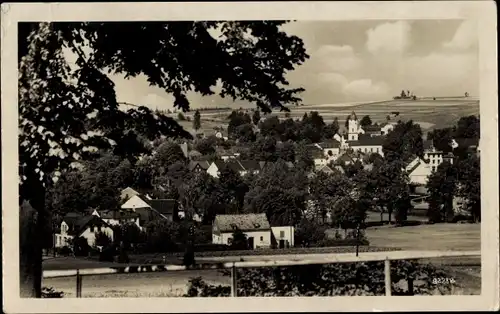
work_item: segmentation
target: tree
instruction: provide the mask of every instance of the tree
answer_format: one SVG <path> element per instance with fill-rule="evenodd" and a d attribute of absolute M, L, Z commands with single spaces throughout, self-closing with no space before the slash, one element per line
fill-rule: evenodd
<path fill-rule="evenodd" d="M 180 146 L 173 142 L 168 141 L 160 145 L 156 151 L 153 159 L 153 163 L 156 171 L 155 171 L 158 175 L 162 175 L 166 173 L 169 167 L 178 162 L 185 162 L 186 158 Z"/>
<path fill-rule="evenodd" d="M 466 208 L 474 221 L 477 222 L 481 220 L 481 214 L 480 173 L 480 159 L 473 155 L 465 159 L 459 160 L 455 168 L 459 169 L 458 176 L 458 180 L 457 195 L 465 199 L 466 201 Z"/>
<path fill-rule="evenodd" d="M 432 140 L 433 144 L 436 149 L 445 153 L 451 152 L 452 151 L 451 142 L 453 137 L 454 129 L 452 128 L 445 128 L 443 129 L 435 129 L 430 131 L 427 135 L 427 140 Z"/>
<path fill-rule="evenodd" d="M 197 141 L 196 142 L 194 146 L 197 151 L 199 152 L 203 155 L 207 155 L 214 154 L 216 151 L 216 146 L 218 142 L 219 142 L 217 137 L 213 136 L 209 136 L 209 137 L 204 138 Z"/>
<path fill-rule="evenodd" d="M 245 250 L 249 249 L 247 235 L 240 230 L 241 229 L 237 229 L 233 232 L 232 237 L 232 242 L 230 246 L 234 249 L 237 250 Z"/>
<path fill-rule="evenodd" d="M 297 167 L 305 171 L 312 171 L 314 168 L 314 161 L 309 151 L 305 145 L 305 144 L 301 142 L 297 145 L 296 154 L 297 163 Z"/>
<path fill-rule="evenodd" d="M 112 241 L 110 237 L 105 233 L 101 232 L 97 232 L 95 235 L 95 245 L 97 246 L 106 247 L 112 244 Z"/>
<path fill-rule="evenodd" d="M 336 117 L 332 122 L 332 123 L 325 126 L 323 131 L 324 133 L 324 138 L 329 139 L 333 138 L 334 135 L 338 133 L 339 129 L 338 119 Z"/>
<path fill-rule="evenodd" d="M 245 124 L 249 124 L 251 123 L 251 119 L 249 115 L 240 111 L 234 111 L 230 114 L 229 119 L 228 130 L 228 134 L 233 138 L 237 136 L 236 131 L 238 127 Z"/>
<path fill-rule="evenodd" d="M 454 215 L 453 202 L 454 197 L 457 195 L 457 183 L 458 175 L 456 167 L 446 161 L 438 166 L 437 170 L 430 175 L 428 180 L 427 187 L 429 194 L 429 204 L 428 217 L 431 222 L 450 222 Z"/>
<path fill-rule="evenodd" d="M 276 116 L 272 116 L 267 118 L 260 124 L 260 132 L 262 136 L 266 136 L 278 138 L 281 134 L 281 132 L 280 128 L 281 124 L 279 118 Z"/>
<path fill-rule="evenodd" d="M 252 144 L 250 151 L 251 155 L 258 161 L 277 161 L 277 150 L 276 145 L 277 147 L 276 139 L 273 137 L 267 137 L 261 136 Z"/>
<path fill-rule="evenodd" d="M 277 159 L 281 159 L 285 161 L 292 162 L 296 161 L 295 160 L 295 150 L 294 143 L 290 141 L 286 141 L 288 142 L 283 142 L 282 145 L 278 146 L 276 151 L 276 155 Z"/>
<path fill-rule="evenodd" d="M 361 120 L 360 122 L 360 126 L 363 127 L 369 126 L 372 125 L 372 121 L 369 115 L 365 115 Z"/>
<path fill-rule="evenodd" d="M 248 123 L 240 125 L 236 128 L 234 135 L 240 142 L 247 143 L 255 141 L 256 138 L 252 125 Z"/>
<path fill-rule="evenodd" d="M 260 110 L 256 109 L 258 110 L 254 110 L 252 117 L 252 121 L 255 126 L 258 126 L 259 123 L 261 118 L 260 111 Z"/>
<path fill-rule="evenodd" d="M 388 161 L 399 160 L 406 162 L 417 156 L 422 157 L 423 155 L 423 148 L 422 131 L 419 125 L 410 120 L 407 122 L 399 122 L 391 132 L 386 137 L 382 146 L 383 148 L 384 156 Z"/>
<path fill-rule="evenodd" d="M 192 137 L 171 118 L 155 114 L 143 105 L 124 112 L 119 110 L 113 83 L 104 72 L 134 76 L 144 74 L 152 85 L 162 88 L 173 95 L 175 108 L 188 110 L 190 106 L 185 94 L 190 89 L 206 95 L 215 93 L 209 88 L 221 80 L 223 85 L 219 94 L 252 102 L 265 112 L 269 112 L 271 106 L 288 110 L 283 104 L 296 103 L 301 100 L 296 96 L 302 89 L 288 89 L 284 74 L 307 59 L 302 39 L 288 35 L 279 29 L 284 21 L 201 22 L 133 22 L 124 24 L 87 22 L 79 23 L 32 23 L 20 24 L 18 45 L 19 63 L 19 103 L 20 145 L 19 149 L 20 201 L 28 200 L 38 213 L 37 227 L 41 233 L 48 221 L 44 205 L 46 189 L 57 179 L 60 173 L 85 158 L 94 158 L 92 154 L 99 148 L 112 146 L 118 142 L 128 129 L 134 129 L 153 140 L 161 135 Z M 24 285 L 34 283 L 30 296 L 41 297 L 41 274 L 41 259 L 29 257 L 42 255 L 40 239 L 33 238 L 33 256 L 27 253 L 21 256 L 21 275 Z M 78 55 L 74 71 L 67 63 L 62 52 L 64 45 Z M 217 40 L 209 35 L 209 29 L 219 27 L 227 40 Z M 248 40 L 242 35 L 250 29 L 255 40 Z M 92 51 L 87 55 L 81 48 L 85 43 Z M 261 47 L 266 47 L 265 57 L 260 56 Z M 23 267 L 31 263 L 37 263 L 34 267 Z M 113 45 L 109 44 L 109 38 L 113 38 Z"/>
<path fill-rule="evenodd" d="M 472 114 L 471 116 L 461 117 L 457 123 L 456 130 L 454 136 L 457 138 L 468 138 L 479 139 L 480 135 L 480 119 Z"/>
<path fill-rule="evenodd" d="M 196 131 L 200 129 L 201 127 L 201 116 L 199 110 L 196 110 L 193 117 L 193 129 Z"/>
<path fill-rule="evenodd" d="M 291 168 L 282 160 L 278 161 L 265 167 L 252 183 L 248 191 L 245 196 L 245 211 L 253 213 L 266 213 L 271 224 L 280 225 L 294 225 L 300 220 L 305 208 L 307 182 L 305 173 L 299 169 Z"/>

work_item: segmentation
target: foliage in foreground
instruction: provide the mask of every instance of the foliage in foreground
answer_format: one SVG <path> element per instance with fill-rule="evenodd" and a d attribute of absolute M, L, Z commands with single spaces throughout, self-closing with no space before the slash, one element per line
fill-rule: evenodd
<path fill-rule="evenodd" d="M 237 296 L 353 296 L 357 295 L 368 296 L 379 296 L 385 294 L 384 270 L 384 262 L 336 264 L 324 265 L 311 265 L 288 267 L 276 267 L 239 269 L 237 276 Z M 430 295 L 435 294 L 438 288 L 440 294 L 449 294 L 452 290 L 452 284 L 442 284 L 438 287 L 433 283 L 433 279 L 447 277 L 443 271 L 431 265 L 405 261 L 391 262 L 392 295 L 408 295 L 408 289 L 400 283 L 409 279 L 413 280 L 414 286 L 413 295 Z M 213 297 L 230 296 L 230 287 L 208 285 L 200 277 L 190 279 L 190 286 L 186 297 L 199 297 L 206 296 Z M 223 274 L 229 275 L 228 271 Z"/>

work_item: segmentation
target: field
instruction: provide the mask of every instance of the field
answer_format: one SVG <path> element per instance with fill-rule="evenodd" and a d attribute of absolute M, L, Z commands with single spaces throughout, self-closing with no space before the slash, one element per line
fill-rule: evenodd
<path fill-rule="evenodd" d="M 416 100 L 392 100 L 375 102 L 355 103 L 312 105 L 304 105 L 290 108 L 289 116 L 294 119 L 302 118 L 303 114 L 312 111 L 318 111 L 326 122 L 331 122 L 337 116 L 340 126 L 343 126 L 347 116 L 354 110 L 359 117 L 366 115 L 370 116 L 373 122 L 381 123 L 386 121 L 386 116 L 390 115 L 393 121 L 404 120 L 402 121 L 412 120 L 420 124 L 423 130 L 427 131 L 437 128 L 441 128 L 454 125 L 460 117 L 470 115 L 479 115 L 479 100 L 474 99 L 454 98 L 448 98 L 434 100 L 430 99 Z M 208 134 L 213 131 L 213 126 L 222 126 L 227 127 L 227 117 L 231 111 L 218 110 L 214 111 L 201 112 L 202 130 Z M 192 123 L 188 121 L 179 121 L 187 130 L 192 131 Z M 271 114 L 277 115 L 281 118 L 285 118 L 285 112 L 276 111 Z M 392 112 L 399 112 L 399 116 L 391 115 Z M 194 112 L 189 112 L 185 115 L 191 117 Z"/>

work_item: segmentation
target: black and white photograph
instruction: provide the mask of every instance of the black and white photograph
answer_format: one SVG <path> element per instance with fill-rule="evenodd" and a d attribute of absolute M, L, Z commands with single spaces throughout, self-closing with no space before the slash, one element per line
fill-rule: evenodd
<path fill-rule="evenodd" d="M 11 296 L 6 312 L 105 312 L 190 311 L 335 310 L 359 310 L 421 310 L 436 309 L 498 309 L 498 167 L 496 21 L 494 2 L 386 2 L 374 3 L 295 2 L 213 3 L 86 3 L 2 4 L 2 168 L 3 290 Z M 29 303 L 50 297 L 50 303 Z"/>

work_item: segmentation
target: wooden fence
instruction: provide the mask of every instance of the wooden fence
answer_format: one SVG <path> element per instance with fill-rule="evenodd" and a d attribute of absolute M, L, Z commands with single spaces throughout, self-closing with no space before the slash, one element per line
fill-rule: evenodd
<path fill-rule="evenodd" d="M 280 266 L 292 266 L 343 263 L 352 263 L 365 262 L 384 261 L 385 285 L 385 292 L 386 296 L 391 296 L 391 266 L 389 262 L 399 260 L 413 260 L 433 258 L 454 257 L 466 257 L 481 256 L 480 251 L 391 251 L 389 252 L 371 252 L 360 254 L 358 257 L 351 253 L 329 254 L 311 254 L 308 259 L 308 253 L 300 256 L 305 259 L 299 259 L 295 256 L 275 256 L 275 260 L 236 261 L 228 262 L 222 261 L 218 263 L 203 263 L 190 267 L 179 265 L 138 265 L 120 266 L 109 268 L 76 269 L 70 270 L 47 270 L 43 272 L 43 278 L 71 277 L 76 276 L 76 296 L 80 299 L 82 292 L 82 285 L 83 277 L 87 275 L 96 275 L 126 273 L 169 271 L 200 270 L 215 269 L 231 269 L 231 297 L 237 297 L 237 268 L 275 267 Z"/>

